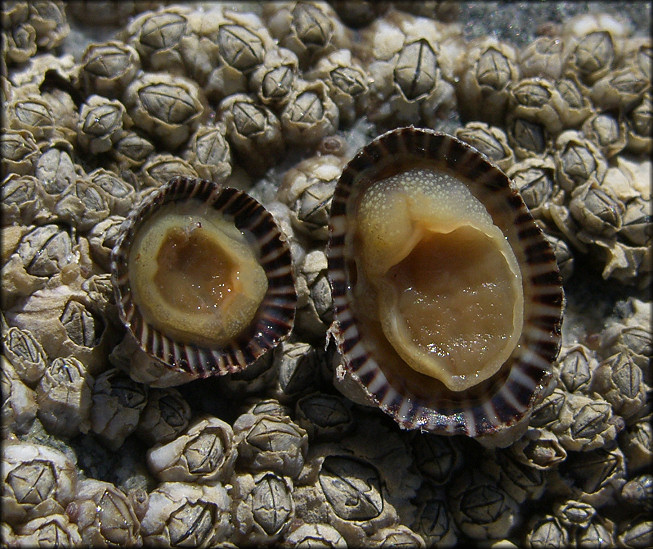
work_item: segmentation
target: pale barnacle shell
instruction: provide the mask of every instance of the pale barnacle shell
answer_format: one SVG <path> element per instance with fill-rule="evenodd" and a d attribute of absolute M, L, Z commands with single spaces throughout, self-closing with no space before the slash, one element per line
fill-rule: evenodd
<path fill-rule="evenodd" d="M 157 189 L 163 186 L 174 177 L 186 177 L 190 179 L 199 177 L 199 175 L 190 162 L 170 153 L 154 153 L 148 157 L 139 172 L 139 177 L 141 188 L 141 199 L 150 194 L 148 188 L 153 188 Z"/>
<path fill-rule="evenodd" d="M 51 515 L 35 518 L 20 526 L 18 529 L 16 540 L 20 545 L 28 546 L 41 547 L 61 545 L 64 546 L 78 546 L 82 545 L 82 540 L 77 527 L 65 514 L 51 514 Z M 7 541 L 4 535 L 3 540 Z"/>
<path fill-rule="evenodd" d="M 395 526 L 383 528 L 379 530 L 365 540 L 365 545 L 368 547 L 378 548 L 393 547 L 414 547 L 418 549 L 424 549 L 426 546 L 423 537 L 418 533 L 404 525 L 400 524 Z"/>
<path fill-rule="evenodd" d="M 52 209 L 58 220 L 78 229 L 81 233 L 88 231 L 98 223 L 105 219 L 112 213 L 107 193 L 101 186 L 86 176 L 79 179 L 69 186 L 57 200 Z"/>
<path fill-rule="evenodd" d="M 612 15 L 605 13 L 589 13 L 576 16 L 563 23 L 562 34 L 565 44 L 563 55 L 565 59 L 563 74 L 573 73 L 578 75 L 582 83 L 588 86 L 609 72 L 614 65 L 621 53 L 620 48 L 624 38 L 628 37 L 632 32 L 632 24 L 619 16 Z"/>
<path fill-rule="evenodd" d="M 304 77 L 308 80 L 320 79 L 326 84 L 331 98 L 339 109 L 340 121 L 343 125 L 351 125 L 357 117 L 367 110 L 369 87 L 372 79 L 356 58 L 352 54 L 350 50 L 340 49 L 320 59 L 311 70 L 305 73 Z"/>
<path fill-rule="evenodd" d="M 618 434 L 625 426 L 623 419 L 616 415 L 610 404 L 598 395 L 588 397 L 578 393 L 573 393 L 568 395 L 556 421 L 552 424 L 551 429 L 558 437 L 562 445 L 569 451 L 587 451 L 602 447 L 615 440 Z"/>
<path fill-rule="evenodd" d="M 266 3 L 263 7 L 263 16 L 272 36 L 279 41 L 279 45 L 292 51 L 297 55 L 301 68 L 305 69 L 314 63 L 316 59 L 328 54 L 337 49 L 347 48 L 351 45 L 350 31 L 343 26 L 334 9 L 326 2 L 304 1 Z"/>
<path fill-rule="evenodd" d="M 345 540 L 337 530 L 328 524 L 320 523 L 309 523 L 299 525 L 288 530 L 283 539 L 283 544 L 279 546 L 286 548 L 309 549 L 317 542 L 324 544 L 325 547 L 332 547 L 334 548 L 347 546 Z M 355 6 L 360 3 L 356 2 Z"/>
<path fill-rule="evenodd" d="M 49 212 L 45 205 L 48 201 L 40 181 L 36 177 L 29 175 L 21 176 L 15 173 L 9 173 L 2 182 L 2 186 L 0 190 L 2 202 L 1 210 L 2 225 L 16 225 L 27 226 L 33 224 L 41 224 L 49 219 Z"/>
<path fill-rule="evenodd" d="M 78 76 L 81 85 L 87 94 L 96 94 L 106 97 L 120 97 L 139 71 L 141 67 L 139 56 L 135 49 L 129 45 L 115 40 L 105 42 L 89 44 L 85 50 L 80 62 L 81 66 Z"/>
<path fill-rule="evenodd" d="M 416 433 L 412 440 L 414 462 L 416 467 L 424 479 L 431 485 L 439 486 L 447 483 L 453 478 L 454 474 L 463 464 L 462 450 L 456 439 L 432 435 L 428 433 Z"/>
<path fill-rule="evenodd" d="M 109 449 L 116 450 L 122 445 L 127 437 L 136 430 L 141 413 L 147 402 L 148 390 L 147 386 L 133 381 L 126 375 L 112 367 L 96 377 L 92 390 L 92 404 L 90 416 L 92 430 Z"/>
<path fill-rule="evenodd" d="M 25 175 L 33 175 L 34 171 L 34 166 L 38 152 L 37 144 L 31 132 L 27 130 L 13 130 L 9 129 L 3 131 L 0 137 L 0 155 L 2 166 L 1 176 L 4 178 L 10 174 Z"/>
<path fill-rule="evenodd" d="M 273 368 L 277 371 L 278 389 L 279 398 L 301 394 L 315 386 L 320 361 L 323 357 L 317 349 L 308 343 L 301 341 L 284 341 L 275 352 Z M 300 422 L 300 426 L 305 427 Z"/>
<path fill-rule="evenodd" d="M 547 545 L 554 547 L 567 547 L 569 543 L 569 533 L 556 516 L 547 514 L 542 516 L 535 515 L 528 521 L 527 530 L 523 542 L 526 547 L 534 549 Z"/>
<path fill-rule="evenodd" d="M 551 143 L 552 137 L 542 124 L 518 117 L 510 117 L 510 123 L 507 127 L 507 131 L 508 141 L 514 152 L 517 159 L 521 160 L 534 157 L 536 158 L 548 155 L 551 149 Z"/>
<path fill-rule="evenodd" d="M 653 521 L 649 519 L 646 514 L 641 514 L 632 519 L 623 521 L 619 526 L 617 540 L 620 546 L 631 548 L 641 547 L 645 547 L 653 543 Z"/>
<path fill-rule="evenodd" d="M 625 148 L 627 141 L 627 131 L 625 122 L 622 117 L 617 118 L 613 114 L 607 113 L 596 113 L 585 120 L 581 128 L 584 135 L 598 145 L 606 159 L 612 158 L 621 152 Z"/>
<path fill-rule="evenodd" d="M 281 122 L 273 112 L 265 106 L 258 104 L 252 96 L 245 94 L 233 94 L 221 101 L 218 107 L 218 116 L 225 129 L 225 134 L 233 150 L 235 156 L 249 173 L 258 177 L 263 175 L 285 151 L 285 145 Z"/>
<path fill-rule="evenodd" d="M 556 88 L 563 100 L 561 116 L 567 127 L 578 127 L 586 118 L 592 114 L 593 110 L 592 104 L 588 97 L 581 92 L 577 77 L 573 73 L 556 81 Z"/>
<path fill-rule="evenodd" d="M 90 478 L 79 481 L 76 492 L 66 511 L 72 522 L 76 524 L 81 535 L 83 544 L 98 547 L 105 547 L 114 545 L 131 546 L 141 545 L 140 524 L 135 512 L 133 504 L 124 492 L 110 483 Z"/>
<path fill-rule="evenodd" d="M 234 476 L 232 480 L 233 485 L 232 492 L 233 501 L 231 514 L 234 525 L 234 541 L 240 545 L 253 543 L 260 546 L 273 545 L 275 541 L 279 540 L 292 524 L 295 517 L 295 505 L 293 499 L 293 483 L 291 479 L 279 473 L 268 471 L 264 471 L 254 474 L 239 474 Z"/>
<path fill-rule="evenodd" d="M 74 127 L 74 122 L 69 121 L 76 110 L 69 95 L 61 93 L 57 95 L 65 104 L 58 102 L 50 96 L 41 95 L 37 87 L 25 86 L 16 90 L 15 98 L 6 105 L 5 121 L 6 127 L 17 130 L 26 130 L 31 132 L 37 141 L 48 140 L 58 137 L 63 137 L 70 140 L 74 134 L 73 130 L 69 126 Z"/>
<path fill-rule="evenodd" d="M 506 133 L 500 128 L 495 126 L 491 126 L 483 122 L 469 122 L 464 126 L 456 130 L 455 135 L 457 138 L 467 143 L 485 155 L 490 161 L 494 163 L 502 170 L 507 171 L 507 175 L 512 178 L 509 171 L 514 162 L 514 154 L 508 143 Z M 528 207 L 532 209 L 532 206 L 525 200 Z M 519 189 L 523 196 L 523 190 Z"/>
<path fill-rule="evenodd" d="M 72 146 L 62 138 L 45 142 L 39 148 L 40 154 L 35 165 L 35 175 L 41 184 L 48 200 L 48 205 L 54 204 L 55 200 L 79 178 L 83 177 L 84 169 L 76 163 Z"/>
<path fill-rule="evenodd" d="M 544 229 L 544 235 L 553 249 L 562 278 L 563 284 L 566 284 L 574 273 L 574 255 L 570 247 L 560 234 L 551 234 Z"/>
<path fill-rule="evenodd" d="M 453 86 L 455 61 L 460 52 L 459 48 L 460 28 L 456 25 L 449 26 L 427 19 L 391 11 L 363 32 L 363 45 L 360 49 L 359 56 L 365 64 L 371 80 L 366 113 L 371 121 L 389 127 L 397 124 L 418 123 L 422 122 L 433 128 L 439 118 L 445 117 L 455 106 L 456 99 Z"/>
<path fill-rule="evenodd" d="M 516 186 L 531 214 L 537 219 L 543 216 L 549 201 L 555 200 L 556 191 L 555 166 L 553 159 L 549 154 L 543 157 L 530 157 L 515 163 L 507 170 L 506 174 Z"/>
<path fill-rule="evenodd" d="M 132 124 L 126 115 L 126 109 L 120 101 L 108 99 L 98 95 L 89 95 L 80 109 L 80 115 L 77 127 L 77 143 L 83 149 L 95 155 L 109 151 L 123 134 L 123 124 L 127 128 Z"/>
<path fill-rule="evenodd" d="M 29 227 L 20 234 L 20 239 L 15 244 L 15 251 L 2 267 L 3 279 L 3 307 L 11 308 L 20 298 L 32 299 L 35 291 L 46 287 L 53 288 L 72 281 L 85 261 L 80 244 L 73 241 L 70 233 L 53 224 L 36 227 Z M 8 235 L 10 228 L 5 228 L 4 232 Z"/>
<path fill-rule="evenodd" d="M 115 215 L 124 216 L 128 214 L 135 200 L 135 190 L 133 185 L 115 172 L 101 168 L 97 168 L 87 174 L 88 180 L 102 191 L 109 208 L 111 215 Z"/>
<path fill-rule="evenodd" d="M 558 352 L 562 297 L 559 275 L 553 253 L 506 176 L 473 149 L 449 136 L 430 131 L 409 128 L 388 132 L 370 144 L 351 161 L 341 177 L 332 203 L 328 254 L 330 279 L 335 307 L 335 319 L 332 329 L 350 375 L 372 401 L 405 428 L 417 428 L 442 434 L 496 435 L 489 444 L 507 444 L 509 439 L 522 434 L 533 406 L 543 398 L 551 375 L 550 364 Z M 494 358 L 493 370 L 460 375 L 443 364 L 432 370 L 418 343 L 406 344 L 412 336 L 402 336 L 411 313 L 400 313 L 392 284 L 382 285 L 386 271 L 403 260 L 426 234 L 436 234 L 437 229 L 418 229 L 421 217 L 412 218 L 408 204 L 428 204 L 438 192 L 439 185 L 475 196 L 505 243 L 512 242 L 512 252 L 518 257 L 524 283 L 536 282 L 533 287 L 515 283 L 521 297 L 516 299 L 520 327 L 509 336 L 521 340 L 519 349 L 537 349 L 538 358 L 521 351 L 510 358 L 513 348 L 505 349 L 501 359 Z M 436 334 L 449 329 L 424 326 L 425 343 L 433 343 Z M 520 236 L 534 239 L 528 250 L 539 252 L 529 258 L 521 249 Z M 436 307 L 423 318 L 448 318 L 448 314 Z M 514 380 L 521 372 L 529 376 L 528 389 Z M 401 220 L 399 228 L 388 231 L 394 215 Z M 429 257 L 430 263 L 447 264 L 451 259 Z M 386 250 L 408 247 L 398 256 L 386 252 Z M 385 296 L 375 303 L 373 296 L 383 291 Z M 417 325 L 422 326 L 421 313 L 415 312 Z M 425 277 L 423 295 L 430 296 Z M 427 280 L 436 281 L 438 274 L 430 273 Z M 410 276 L 401 269 L 397 272 L 400 278 Z M 443 339 L 434 344 L 447 347 L 447 340 Z M 475 272 L 479 272 L 478 259 L 474 258 Z M 484 181 L 492 191 L 487 190 L 477 181 Z M 413 190 L 419 198 L 410 203 Z M 456 193 L 458 203 L 466 201 Z M 499 199 L 498 188 L 506 193 Z M 423 219 L 433 219 L 433 212 Z"/>
<path fill-rule="evenodd" d="M 576 189 L 589 183 L 602 181 L 607 170 L 607 161 L 595 143 L 584 137 L 583 133 L 573 130 L 568 130 L 558 136 L 555 143 L 554 158 L 556 166 L 556 179 L 561 188 L 570 193 Z"/>
<path fill-rule="evenodd" d="M 231 149 L 226 137 L 226 127 L 222 124 L 213 125 L 199 125 L 188 141 L 187 147 L 183 154 L 184 159 L 189 162 L 197 172 L 200 177 L 221 183 L 225 181 L 232 173 L 232 158 Z"/>
<path fill-rule="evenodd" d="M 180 385 L 195 380 L 198 376 L 185 371 L 174 370 L 167 364 L 145 352 L 131 334 L 127 333 L 118 345 L 116 345 L 109 356 L 109 360 L 112 365 L 126 373 L 134 382 L 146 384 L 151 388 L 166 388 Z"/>
<path fill-rule="evenodd" d="M 48 366 L 49 360 L 40 343 L 29 330 L 21 330 L 20 328 L 12 327 L 4 332 L 2 340 L 3 355 L 9 360 L 19 378 L 28 385 L 33 387 L 41 378 Z"/>
<path fill-rule="evenodd" d="M 620 494 L 622 499 L 627 502 L 643 508 L 648 511 L 653 510 L 653 477 L 650 473 L 640 475 L 630 480 L 623 486 Z"/>
<path fill-rule="evenodd" d="M 495 38 L 486 37 L 471 41 L 468 45 L 465 54 L 465 60 L 457 71 L 460 79 L 456 86 L 456 91 L 459 109 L 464 120 L 481 120 L 494 125 L 502 125 L 508 104 L 510 88 L 519 80 L 520 75 L 516 49 L 506 43 L 500 42 Z"/>
<path fill-rule="evenodd" d="M 650 91 L 644 95 L 639 103 L 626 115 L 627 135 L 627 150 L 633 153 L 643 155 L 650 154 L 653 147 L 653 123 L 651 93 Z"/>
<path fill-rule="evenodd" d="M 323 250 L 314 250 L 307 253 L 300 265 L 297 279 L 298 299 L 297 322 L 296 331 L 311 340 L 323 340 L 325 332 L 333 320 L 333 301 L 328 278 L 328 260 Z"/>
<path fill-rule="evenodd" d="M 256 68 L 249 77 L 249 89 L 254 92 L 261 102 L 277 112 L 285 106 L 290 96 L 295 81 L 299 76 L 299 63 L 296 55 L 291 51 L 285 48 L 277 47 L 269 50 L 266 54 L 261 65 Z"/>
<path fill-rule="evenodd" d="M 310 519 L 331 525 L 342 535 L 348 546 L 361 546 L 368 536 L 382 528 L 398 522 L 397 509 L 387 501 L 387 493 L 384 485 L 385 475 L 379 470 L 374 462 L 356 455 L 349 451 L 315 445 L 311 449 L 311 476 L 294 489 L 293 496 L 297 517 L 308 523 Z"/>
<path fill-rule="evenodd" d="M 36 42 L 39 47 L 48 50 L 55 48 L 61 44 L 68 34 L 70 30 L 66 17 L 66 3 L 60 0 L 36 2 L 29 3 L 30 9 L 29 22 L 36 32 Z"/>
<path fill-rule="evenodd" d="M 149 449 L 146 457 L 149 470 L 160 481 L 169 482 L 174 481 L 204 484 L 215 484 L 216 481 L 227 482 L 233 474 L 235 462 L 238 454 L 234 441 L 234 434 L 230 425 L 216 417 L 208 416 L 195 419 L 191 425 L 174 439 L 166 443 L 158 444 Z"/>
<path fill-rule="evenodd" d="M 234 423 L 233 428 L 238 451 L 238 466 L 248 471 L 273 471 L 281 475 L 285 475 L 295 479 L 300 473 L 304 464 L 308 447 L 308 437 L 306 431 L 296 423 L 288 416 L 276 416 L 265 414 L 256 414 L 247 413 L 238 417 Z"/>
<path fill-rule="evenodd" d="M 411 459 L 407 441 L 375 414 L 358 412 L 353 432 L 336 442 L 314 443 L 310 446 L 305 467 L 295 485 L 309 487 L 301 498 L 304 504 L 302 514 L 315 510 L 315 516 L 335 526 L 351 545 L 358 545 L 380 528 L 392 525 L 399 516 L 402 524 L 411 524 L 415 514 L 415 508 L 412 503 L 421 480 L 410 465 Z M 353 506 L 347 501 L 355 501 Z"/>
<path fill-rule="evenodd" d="M 137 54 L 136 59 L 141 58 L 145 70 L 160 71 L 164 70 L 177 75 L 186 75 L 186 63 L 193 58 L 188 50 L 190 38 L 189 18 L 194 10 L 190 6 L 168 6 L 156 11 L 146 11 L 132 19 L 126 27 L 120 33 L 123 41 L 122 48 L 126 46 Z"/>
<path fill-rule="evenodd" d="M 559 37 L 540 36 L 531 42 L 519 52 L 519 65 L 522 76 L 526 78 L 531 77 L 541 77 L 556 81 L 561 76 L 563 59 L 562 55 L 564 43 Z"/>
<path fill-rule="evenodd" d="M 504 538 L 516 520 L 518 505 L 515 501 L 500 485 L 493 477 L 479 469 L 472 469 L 464 468 L 446 488 L 452 515 L 459 529 L 468 537 L 476 540 L 497 539 Z"/>
<path fill-rule="evenodd" d="M 556 468 L 567 458 L 567 453 L 564 447 L 560 443 L 557 436 L 547 429 L 529 429 L 523 438 L 516 442 L 510 449 L 515 458 L 525 465 L 534 469 L 545 470 Z"/>
<path fill-rule="evenodd" d="M 37 412 L 36 393 L 23 382 L 16 373 L 13 366 L 3 354 L 0 358 L 0 374 L 2 402 L 1 407 L 2 433 L 5 438 L 11 433 L 23 434 L 29 431 L 36 416 Z"/>
<path fill-rule="evenodd" d="M 85 433 L 89 431 L 90 427 L 91 397 L 94 380 L 85 367 L 79 360 L 73 357 L 59 358 L 54 359 L 48 367 L 36 388 L 36 395 L 38 406 L 38 417 L 48 432 L 65 437 L 72 437 L 80 433 Z"/>
<path fill-rule="evenodd" d="M 65 284 L 65 278 L 62 285 L 44 288 L 34 292 L 21 304 L 20 308 L 12 308 L 6 312 L 7 319 L 13 325 L 30 330 L 39 341 L 50 358 L 73 356 L 83 362 L 91 375 L 95 375 L 107 365 L 105 355 L 114 336 L 115 328 L 105 317 L 98 304 L 91 300 L 89 294 L 80 288 Z"/>
<path fill-rule="evenodd" d="M 306 430 L 310 441 L 336 441 L 341 439 L 352 431 L 355 425 L 354 414 L 349 403 L 341 397 L 335 395 L 312 393 L 298 399 L 295 408 L 295 415 L 297 423 Z"/>
<path fill-rule="evenodd" d="M 308 82 L 296 78 L 287 103 L 280 115 L 280 119 L 283 136 L 288 144 L 302 148 L 315 147 L 324 137 L 334 134 L 339 126 L 339 109 L 328 94 L 328 89 L 325 83 L 319 80 Z"/>
<path fill-rule="evenodd" d="M 154 145 L 144 137 L 135 132 L 130 131 L 126 131 L 116 143 L 109 153 L 114 157 L 116 162 L 121 169 L 127 168 L 132 169 L 140 167 L 155 151 Z"/>
<path fill-rule="evenodd" d="M 630 352 L 626 351 L 615 354 L 603 361 L 592 373 L 591 387 L 612 405 L 614 412 L 629 422 L 645 409 L 646 395 L 650 388 L 643 380 L 642 370 L 634 361 Z"/>
<path fill-rule="evenodd" d="M 285 172 L 277 193 L 277 199 L 289 206 L 290 210 L 290 219 L 295 229 L 313 239 L 326 240 L 328 236 L 328 221 L 331 202 L 336 183 L 345 164 L 345 160 L 340 157 L 328 154 L 311 157 L 303 160 Z"/>
<path fill-rule="evenodd" d="M 89 246 L 91 255 L 94 262 L 107 272 L 110 271 L 111 252 L 115 244 L 120 233 L 120 228 L 125 218 L 121 215 L 113 215 L 109 216 L 92 227 L 88 234 Z"/>
<path fill-rule="evenodd" d="M 615 544 L 615 537 L 616 531 L 614 522 L 600 515 L 596 514 L 589 522 L 585 529 L 580 528 L 576 529 L 576 544 L 580 547 L 613 547 Z"/>
<path fill-rule="evenodd" d="M 417 507 L 416 516 L 411 525 L 414 531 L 421 535 L 428 547 L 438 546 L 443 547 L 455 547 L 458 540 L 456 527 L 449 508 L 448 499 L 444 489 L 435 487 L 425 482 L 422 486 L 415 500 Z"/>
<path fill-rule="evenodd" d="M 275 47 L 275 42 L 258 14 L 241 12 L 220 5 L 217 9 L 213 7 L 205 13 L 197 12 L 191 17 L 191 24 L 196 33 L 210 40 L 208 47 L 209 56 L 215 59 L 205 85 L 205 91 L 208 97 L 216 101 L 232 94 L 246 92 L 250 76 L 264 61 L 266 53 Z"/>
<path fill-rule="evenodd" d="M 140 414 L 139 422 L 136 429 L 136 433 L 147 445 L 164 444 L 170 442 L 186 430 L 191 419 L 191 409 L 189 404 L 177 390 L 172 388 L 158 389 L 150 387 L 147 404 Z"/>
<path fill-rule="evenodd" d="M 77 470 L 75 464 L 61 452 L 49 447 L 29 442 L 8 442 L 3 449 L 2 480 L 3 484 L 2 497 L 3 517 L 15 523 L 52 514 L 62 514 L 75 495 L 77 486 Z"/>
<path fill-rule="evenodd" d="M 540 126 L 547 136 L 552 137 L 560 133 L 567 125 L 566 115 L 567 109 L 567 104 L 553 81 L 539 77 L 524 78 L 510 86 L 506 120 L 506 125 L 511 128 L 519 121 L 526 122 Z"/>
<path fill-rule="evenodd" d="M 229 373 L 224 376 L 221 381 L 221 385 L 227 393 L 231 396 L 259 395 L 269 387 L 274 385 L 277 375 L 277 371 L 274 367 L 272 353 L 266 353 L 260 357 L 245 369 L 235 373 Z"/>
<path fill-rule="evenodd" d="M 165 147 L 171 150 L 175 149 L 185 142 L 200 122 L 204 111 L 204 106 L 200 97 L 200 89 L 197 83 L 187 78 L 180 76 L 173 76 L 163 73 L 142 73 L 133 80 L 127 88 L 123 97 L 123 102 L 135 126 L 146 132 Z"/>
<path fill-rule="evenodd" d="M 238 372 L 254 362 L 288 336 L 294 322 L 296 295 L 289 249 L 279 228 L 269 212 L 246 193 L 205 180 L 176 177 L 141 203 L 127 218 L 112 255 L 112 275 L 121 320 L 144 351 L 178 371 L 201 377 Z"/>
<path fill-rule="evenodd" d="M 590 504 L 572 499 L 559 501 L 553 505 L 553 513 L 558 517 L 562 524 L 569 528 L 579 528 L 586 529 L 589 525 L 590 521 L 594 518 L 596 511 Z"/>
<path fill-rule="evenodd" d="M 572 493 L 577 500 L 591 504 L 596 508 L 612 503 L 626 481 L 626 467 L 624 454 L 618 446 L 614 446 L 583 452 L 570 452 L 565 462 L 560 467 L 561 472 L 568 478 L 572 480 Z"/>
<path fill-rule="evenodd" d="M 187 544 L 198 547 L 210 547 L 222 544 L 230 538 L 233 529 L 229 519 L 231 499 L 226 490 L 220 483 L 205 485 L 177 482 L 163 482 L 150 492 L 146 511 L 141 520 L 141 532 L 145 544 L 177 546 Z"/>
<path fill-rule="evenodd" d="M 577 343 L 573 345 L 563 347 L 557 360 L 557 367 L 555 371 L 559 381 L 559 386 L 563 387 L 571 393 L 578 391 L 587 395 L 591 394 L 590 387 L 594 372 L 599 365 L 596 355 L 588 348 L 581 344 Z"/>
<path fill-rule="evenodd" d="M 594 83 L 589 94 L 593 103 L 602 110 L 608 110 L 615 109 L 622 113 L 627 112 L 639 102 L 643 95 L 651 86 L 650 77 L 647 78 L 637 67 L 627 65 L 619 69 L 612 71 L 608 74 Z"/>
<path fill-rule="evenodd" d="M 496 450 L 494 459 L 483 468 L 499 480 L 499 486 L 520 505 L 528 500 L 537 500 L 544 495 L 548 479 L 547 475 L 540 469 L 522 461 L 512 452 L 511 448 Z"/>
<path fill-rule="evenodd" d="M 26 2 L 15 2 L 3 8 L 2 17 L 3 28 L 2 31 L 3 38 L 2 43 L 2 57 L 7 59 L 11 63 L 21 63 L 26 61 L 31 57 L 36 54 L 37 49 L 36 38 L 36 32 L 33 26 L 29 22 L 29 4 Z"/>

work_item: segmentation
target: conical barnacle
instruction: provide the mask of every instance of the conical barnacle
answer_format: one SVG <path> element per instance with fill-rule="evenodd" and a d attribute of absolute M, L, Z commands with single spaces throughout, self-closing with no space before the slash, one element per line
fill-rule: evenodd
<path fill-rule="evenodd" d="M 174 368 L 200 377 L 241 371 L 289 335 L 294 320 L 296 295 L 288 245 L 270 213 L 246 193 L 205 180 L 176 177 L 145 200 L 127 218 L 112 254 L 113 281 L 121 319 L 144 351 Z"/>
<path fill-rule="evenodd" d="M 338 183 L 332 203 L 328 257 L 336 320 L 331 328 L 348 371 L 374 402 L 406 429 L 418 428 L 440 434 L 476 436 L 507 433 L 507 429 L 529 416 L 534 405 L 543 398 L 551 375 L 551 364 L 559 350 L 563 295 L 553 252 L 507 177 L 474 149 L 450 136 L 411 127 L 388 132 L 369 144 L 349 163 Z"/>

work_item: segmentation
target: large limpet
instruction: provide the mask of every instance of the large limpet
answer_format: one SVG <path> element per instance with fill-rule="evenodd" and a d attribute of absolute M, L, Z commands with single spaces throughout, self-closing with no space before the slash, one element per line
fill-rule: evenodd
<path fill-rule="evenodd" d="M 297 298 L 289 248 L 271 214 L 252 197 L 241 191 L 201 179 L 176 177 L 146 199 L 126 219 L 112 254 L 112 276 L 120 317 L 143 350 L 172 367 L 201 377 L 240 371 L 287 337 L 293 326 Z"/>
<path fill-rule="evenodd" d="M 442 434 L 475 436 L 494 435 L 523 421 L 543 397 L 551 377 L 551 364 L 559 352 L 563 301 L 563 291 L 554 253 L 508 177 L 474 148 L 448 135 L 412 127 L 394 130 L 380 136 L 360 151 L 344 169 L 336 188 L 330 215 L 328 258 L 335 312 L 333 332 L 348 371 L 370 399 L 403 427 Z"/>

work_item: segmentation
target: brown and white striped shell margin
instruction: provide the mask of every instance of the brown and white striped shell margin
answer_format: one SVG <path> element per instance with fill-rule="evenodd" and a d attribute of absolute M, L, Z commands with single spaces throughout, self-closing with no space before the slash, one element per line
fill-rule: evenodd
<path fill-rule="evenodd" d="M 518 424 L 524 425 L 535 404 L 544 397 L 551 377 L 551 366 L 559 351 L 564 298 L 560 276 L 553 251 L 534 221 L 518 192 L 504 173 L 474 148 L 451 136 L 430 130 L 408 127 L 390 131 L 377 138 L 361 150 L 345 168 L 337 184 L 331 207 L 328 249 L 328 274 L 333 294 L 335 314 L 331 332 L 334 336 L 348 373 L 362 388 L 366 396 L 404 428 L 420 430 L 438 434 L 491 438 Z M 515 254 L 522 276 L 524 303 L 523 328 L 517 345 L 508 359 L 497 373 L 471 390 L 447 394 L 446 398 L 429 395 L 426 375 L 411 371 L 412 382 L 388 369 L 382 354 L 375 350 L 360 328 L 354 301 L 354 288 L 358 279 L 353 253 L 353 216 L 355 197 L 373 182 L 402 172 L 414 165 L 426 163 L 429 168 L 455 174 L 487 209 L 494 223 L 503 232 Z"/>
<path fill-rule="evenodd" d="M 112 252 L 112 279 L 120 318 L 144 351 L 176 370 L 186 372 L 199 378 L 241 371 L 269 350 L 275 347 L 289 335 L 294 322 L 297 297 L 289 247 L 273 217 L 259 202 L 244 192 L 206 180 L 177 176 L 147 198 L 126 218 L 121 229 L 121 233 Z M 191 199 L 201 200 L 219 212 L 227 219 L 232 219 L 234 224 L 246 237 L 267 277 L 268 288 L 250 326 L 226 345 L 212 348 L 177 341 L 147 323 L 133 298 L 130 285 L 128 260 L 130 245 L 139 226 L 164 204 Z"/>

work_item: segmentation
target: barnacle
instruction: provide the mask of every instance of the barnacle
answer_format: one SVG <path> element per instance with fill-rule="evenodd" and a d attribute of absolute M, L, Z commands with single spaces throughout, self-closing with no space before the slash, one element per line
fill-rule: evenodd
<path fill-rule="evenodd" d="M 650 6 L 645 3 L 607 2 L 550 6 L 432 0 L 218 2 L 18 0 L 0 7 L 1 231 L 2 538 L 5 545 L 336 546 L 568 545 L 593 546 L 646 544 L 653 531 L 649 517 L 653 443 L 650 408 L 652 337 L 648 288 L 653 278 L 651 204 L 651 69 Z M 569 301 L 561 327 L 562 283 Z"/>

